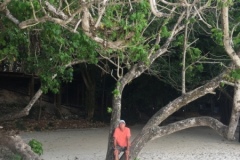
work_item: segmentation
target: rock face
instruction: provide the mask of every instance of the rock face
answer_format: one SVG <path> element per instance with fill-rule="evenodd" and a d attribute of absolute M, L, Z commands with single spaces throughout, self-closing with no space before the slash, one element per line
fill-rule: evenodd
<path fill-rule="evenodd" d="M 8 90 L 2 89 L 0 89 L 0 116 L 3 115 L 13 112 L 16 112 L 21 110 L 28 104 L 30 100 L 29 96 L 24 95 L 20 93 L 14 92 Z M 33 110 L 34 111 L 29 113 L 32 114 L 38 114 L 39 110 L 39 106 L 43 107 L 41 109 L 45 111 L 50 114 L 55 114 L 55 108 L 53 104 L 43 101 L 41 99 L 35 104 L 33 105 L 36 106 L 32 108 Z M 32 115 L 35 116 L 37 115 Z"/>
<path fill-rule="evenodd" d="M 29 99 L 29 97 L 27 96 L 22 95 L 22 94 L 10 91 L 3 89 L 1 89 L 0 92 L 0 104 L 11 104 L 15 103 L 22 104 L 26 104 Z"/>

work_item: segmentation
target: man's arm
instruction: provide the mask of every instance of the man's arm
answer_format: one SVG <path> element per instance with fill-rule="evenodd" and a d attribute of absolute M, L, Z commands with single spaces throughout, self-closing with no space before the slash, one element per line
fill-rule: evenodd
<path fill-rule="evenodd" d="M 131 137 L 127 137 L 127 150 L 129 150 L 131 145 L 130 138 Z"/>
<path fill-rule="evenodd" d="M 114 144 L 113 148 L 114 146 L 114 149 L 116 149 L 117 143 L 116 139 L 117 138 L 113 137 L 114 142 L 113 140 Z"/>

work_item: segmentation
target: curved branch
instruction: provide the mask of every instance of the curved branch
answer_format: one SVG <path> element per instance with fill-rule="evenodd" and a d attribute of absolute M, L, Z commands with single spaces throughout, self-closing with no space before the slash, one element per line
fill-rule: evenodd
<path fill-rule="evenodd" d="M 216 119 L 215 119 L 211 117 L 193 117 L 195 118 L 190 118 L 180 121 L 167 125 L 162 127 L 156 126 L 151 127 L 146 130 L 142 130 L 142 132 L 136 136 L 136 137 L 132 143 L 132 146 L 130 150 L 131 154 L 130 152 L 131 157 L 137 157 L 137 156 L 144 146 L 150 141 L 157 138 L 174 133 L 181 130 L 194 127 L 203 126 L 207 126 L 211 128 L 217 132 L 220 135 L 226 138 L 227 134 L 228 127 L 223 124 Z"/>
<path fill-rule="evenodd" d="M 150 5 L 152 13 L 157 17 L 166 17 L 170 16 L 170 14 L 166 14 L 162 12 L 158 11 L 156 1 L 154 0 L 149 0 Z"/>
<path fill-rule="evenodd" d="M 152 136 L 151 140 L 167 135 L 183 130 L 189 128 L 202 126 L 206 126 L 211 128 L 217 132 L 220 135 L 225 138 L 227 137 L 227 135 L 228 127 L 215 118 L 205 116 L 203 117 L 196 117 L 190 118 L 176 122 L 161 127 L 157 126 L 151 127 L 153 128 L 148 129 L 149 132 L 152 132 Z"/>

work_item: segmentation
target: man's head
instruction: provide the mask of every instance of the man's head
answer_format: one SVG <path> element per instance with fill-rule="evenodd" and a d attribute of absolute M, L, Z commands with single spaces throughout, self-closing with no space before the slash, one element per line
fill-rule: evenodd
<path fill-rule="evenodd" d="M 124 120 L 120 120 L 119 123 L 119 127 L 122 131 L 124 129 L 126 124 Z"/>

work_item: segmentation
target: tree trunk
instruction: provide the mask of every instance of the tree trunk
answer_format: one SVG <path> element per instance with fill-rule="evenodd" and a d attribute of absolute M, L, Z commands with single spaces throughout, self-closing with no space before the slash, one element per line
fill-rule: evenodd
<path fill-rule="evenodd" d="M 95 85 L 92 85 L 91 88 L 87 88 L 86 91 L 86 98 L 87 114 L 87 119 L 89 120 L 93 119 L 94 114 L 96 106 L 95 101 L 95 91 L 96 93 L 95 89 Z"/>
<path fill-rule="evenodd" d="M 34 75 L 31 75 L 31 77 L 29 81 L 29 94 L 28 94 L 30 98 L 30 101 L 34 95 Z"/>
<path fill-rule="evenodd" d="M 60 87 L 59 93 L 55 94 L 54 95 L 54 101 L 55 109 L 55 113 L 58 118 L 63 119 L 62 112 L 61 114 L 62 109 L 61 102 L 61 89 Z"/>
<path fill-rule="evenodd" d="M 229 140 L 233 140 L 235 139 L 234 135 L 236 131 L 239 119 L 240 113 L 240 80 L 237 80 L 235 83 L 235 88 L 234 88 L 235 90 L 233 104 L 231 115 L 229 126 L 227 137 Z"/>
<path fill-rule="evenodd" d="M 93 118 L 95 110 L 95 100 L 96 82 L 94 76 L 93 78 L 93 74 L 91 74 L 91 70 L 86 70 L 84 67 L 81 71 L 85 86 L 86 86 L 86 103 L 87 119 L 90 120 Z"/>
<path fill-rule="evenodd" d="M 116 94 L 112 96 L 114 96 L 112 104 L 113 104 L 112 109 L 111 119 L 110 123 L 109 134 L 108 141 L 108 145 L 106 157 L 106 160 L 112 160 L 114 159 L 113 154 L 113 132 L 116 127 L 117 127 L 118 123 L 119 119 L 120 121 L 121 111 L 121 103 L 122 93 L 122 89 L 121 91 L 119 85 L 117 85 L 116 90 L 120 91 Z M 123 88 L 122 86 L 121 88 Z"/>
<path fill-rule="evenodd" d="M 223 0 L 222 14 L 223 28 L 223 41 L 224 47 L 227 53 L 232 60 L 238 70 L 240 67 L 240 58 L 238 54 L 235 51 L 232 45 L 233 45 L 232 41 L 234 40 L 230 37 L 229 30 L 229 8 L 228 6 L 230 5 L 227 0 Z M 227 139 L 234 139 L 234 135 L 237 127 L 240 113 L 240 105 L 239 107 L 240 99 L 240 95 L 239 86 L 240 88 L 239 80 L 237 80 L 237 82 L 235 84 L 234 103 L 232 108 L 232 112 L 229 127 Z"/>

